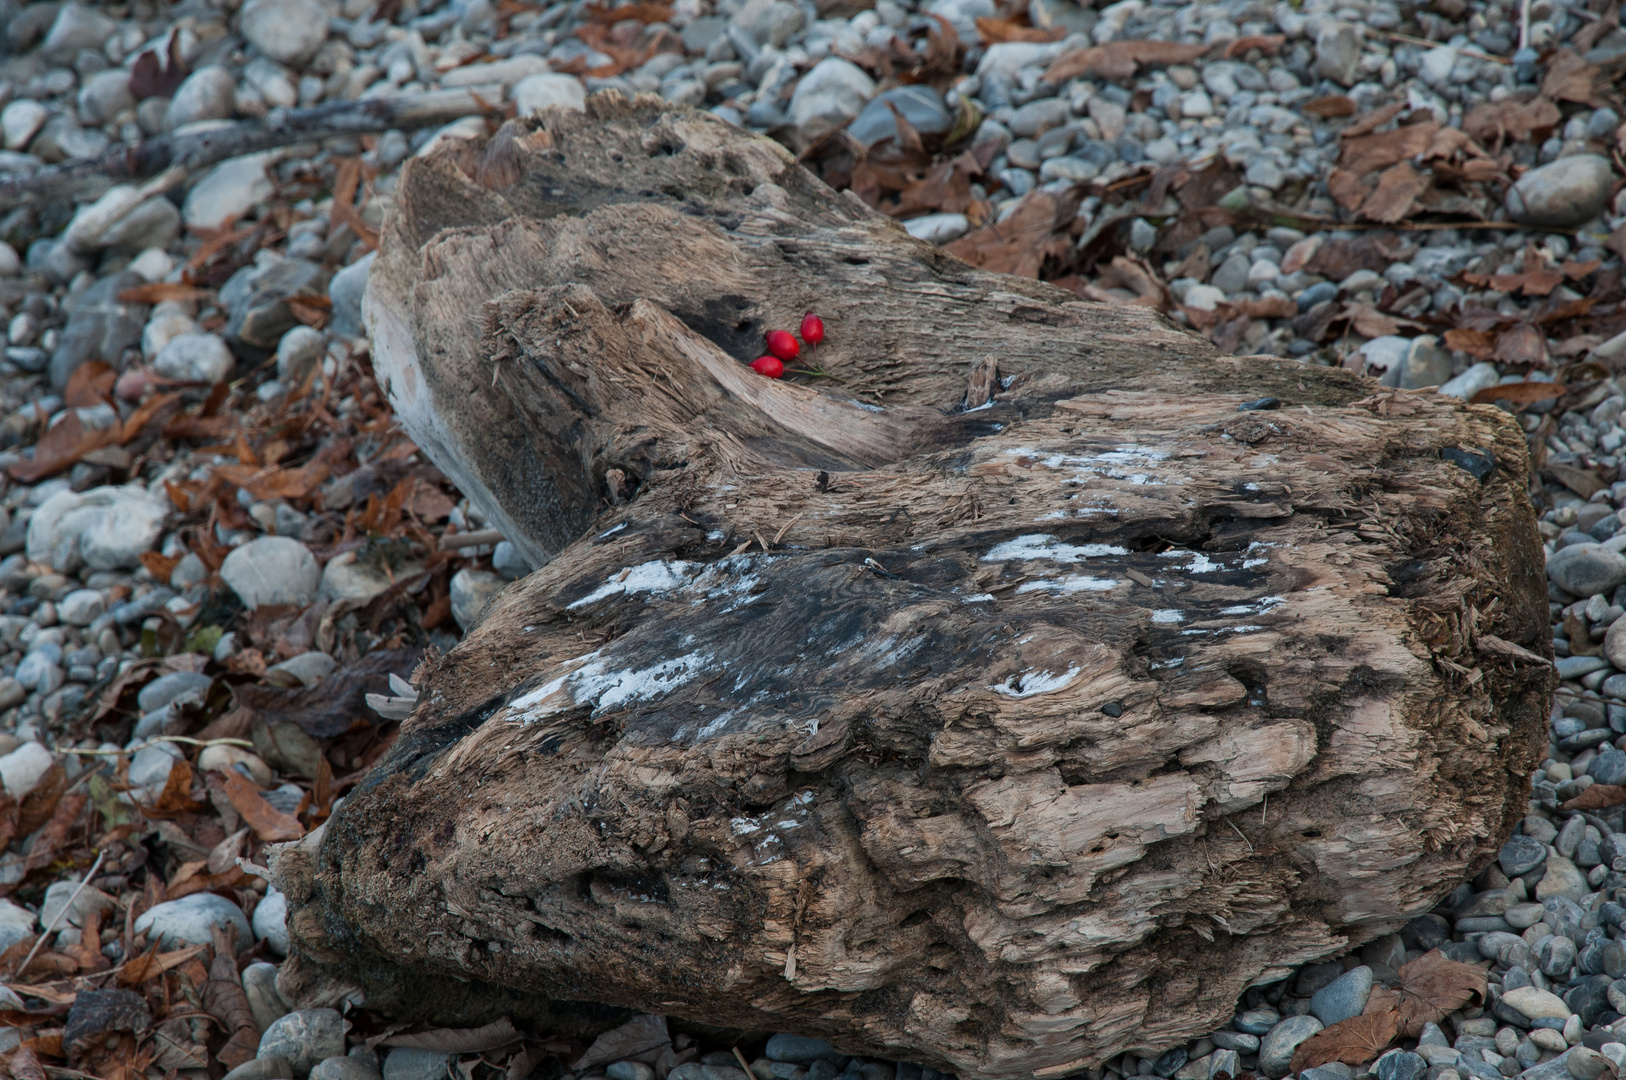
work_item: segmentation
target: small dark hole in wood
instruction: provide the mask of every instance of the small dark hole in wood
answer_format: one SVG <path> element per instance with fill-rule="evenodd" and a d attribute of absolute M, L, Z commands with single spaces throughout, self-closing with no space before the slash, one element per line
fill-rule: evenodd
<path fill-rule="evenodd" d="M 1303 831 L 1301 835 L 1310 838 L 1319 838 L 1322 834 L 1320 830 L 1314 829 Z"/>
<path fill-rule="evenodd" d="M 922 908 L 911 913 L 902 920 L 899 925 L 905 928 L 916 926 L 929 922 L 932 916 L 930 912 Z"/>

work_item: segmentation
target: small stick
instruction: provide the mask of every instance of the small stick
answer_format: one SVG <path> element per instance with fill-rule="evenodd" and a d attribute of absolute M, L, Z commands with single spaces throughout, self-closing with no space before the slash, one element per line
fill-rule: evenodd
<path fill-rule="evenodd" d="M 739 1062 L 745 1072 L 748 1079 L 754 1076 L 746 1060 L 738 1047 L 734 1046 L 732 1049 L 733 1054 Z"/>
<path fill-rule="evenodd" d="M 438 542 L 441 549 L 456 549 L 497 544 L 505 539 L 503 534 L 497 529 L 485 529 L 443 536 Z"/>
<path fill-rule="evenodd" d="M 98 853 L 95 860 L 62 909 L 53 917 L 15 972 L 19 975 L 25 971 L 45 941 L 56 929 L 58 923 L 73 906 L 77 899 L 101 865 L 105 856 L 105 850 Z"/>

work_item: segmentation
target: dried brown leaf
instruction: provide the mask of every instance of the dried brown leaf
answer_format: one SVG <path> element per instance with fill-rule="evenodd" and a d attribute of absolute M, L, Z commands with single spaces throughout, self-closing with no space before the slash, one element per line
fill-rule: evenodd
<path fill-rule="evenodd" d="M 415 1048 L 440 1053 L 482 1053 L 511 1045 L 524 1037 L 507 1016 L 477 1028 L 433 1028 L 417 1032 L 396 1034 L 383 1040 L 384 1045 Z"/>
<path fill-rule="evenodd" d="M 1339 168 L 1359 176 L 1371 171 L 1383 169 L 1421 154 L 1428 148 L 1441 125 L 1437 121 L 1431 119 L 1403 126 L 1390 131 L 1349 138 L 1344 142 L 1338 164 Z"/>
<path fill-rule="evenodd" d="M 1495 360 L 1505 363 L 1529 365 L 1543 367 L 1547 364 L 1545 337 L 1535 325 L 1528 323 L 1521 323 L 1501 333 L 1498 337 L 1494 355 Z"/>
<path fill-rule="evenodd" d="M 167 819 L 176 817 L 182 814 L 195 812 L 203 808 L 204 804 L 191 798 L 190 791 L 194 775 L 192 768 L 185 760 L 178 760 L 171 768 L 160 796 L 152 806 L 142 806 L 142 813 L 153 819 Z"/>
<path fill-rule="evenodd" d="M 1557 101 L 1567 101 L 1596 108 L 1604 104 L 1610 87 L 1608 77 L 1600 67 L 1586 61 L 1571 48 L 1562 47 L 1548 57 L 1540 91 L 1542 97 Z"/>
<path fill-rule="evenodd" d="M 209 774 L 210 786 L 219 786 L 238 813 L 259 839 L 265 842 L 279 842 L 298 839 L 305 834 L 296 817 L 273 808 L 263 797 L 258 787 L 249 779 L 234 771 L 226 770 Z"/>
<path fill-rule="evenodd" d="M 1070 239 L 1065 233 L 1057 235 L 1057 229 L 1071 219 L 1076 203 L 1041 190 L 1030 192 L 1006 219 L 973 231 L 945 246 L 944 250 L 982 269 L 1036 279 L 1046 256 L 1063 254 L 1072 247 Z M 1064 201 L 1069 207 L 1068 213 L 1062 213 Z"/>
<path fill-rule="evenodd" d="M 1196 59 L 1210 50 L 1213 46 L 1149 40 L 1123 40 L 1066 52 L 1052 62 L 1043 77 L 1046 82 L 1057 83 L 1080 77 L 1092 77 L 1116 80 L 1130 78 L 1142 66 L 1180 64 Z"/>
<path fill-rule="evenodd" d="M 1036 27 L 1007 18 L 979 17 L 974 21 L 979 35 L 986 44 L 1013 42 L 1049 43 L 1061 40 L 1067 32 L 1059 27 L 1045 29 Z"/>
<path fill-rule="evenodd" d="M 1447 331 L 1444 336 L 1447 347 L 1455 351 L 1465 352 L 1479 360 L 1487 360 L 1493 355 L 1495 336 L 1491 331 L 1460 328 L 1454 328 Z"/>
<path fill-rule="evenodd" d="M 1492 404 L 1499 400 L 1506 400 L 1516 405 L 1526 405 L 1561 396 L 1566 389 L 1564 385 L 1552 382 L 1528 381 L 1488 387 L 1477 392 L 1469 399 L 1472 404 Z M 1463 331 L 1453 331 L 1450 333 L 1467 333 Z"/>
<path fill-rule="evenodd" d="M 1300 111 L 1319 118 L 1327 119 L 1355 115 L 1357 108 L 1353 100 L 1346 95 L 1334 94 L 1313 99 L 1300 106 Z"/>
<path fill-rule="evenodd" d="M 12 1053 L 8 1061 L 9 1072 L 13 1080 L 46 1080 L 46 1075 L 33 1049 L 27 1046 L 22 1046 Z"/>
<path fill-rule="evenodd" d="M 624 1059 L 659 1047 L 670 1042 L 665 1016 L 642 1014 L 616 1028 L 599 1035 L 592 1045 L 571 1065 L 574 1071 L 581 1072 L 592 1066 Z"/>
<path fill-rule="evenodd" d="M 119 428 L 100 430 L 84 428 L 77 411 L 68 411 L 63 419 L 48 429 L 35 445 L 33 457 L 13 463 L 7 468 L 13 478 L 23 483 L 33 483 L 74 464 L 87 452 L 111 445 L 118 440 Z"/>
<path fill-rule="evenodd" d="M 1369 219 L 1386 223 L 1394 223 L 1406 218 L 1417 199 L 1430 185 L 1430 176 L 1415 169 L 1409 163 L 1402 161 L 1386 169 L 1380 174 L 1377 186 L 1361 205 L 1360 214 Z"/>
<path fill-rule="evenodd" d="M 1238 38 L 1228 43 L 1222 53 L 1222 58 L 1229 59 L 1243 55 L 1256 48 L 1264 53 L 1275 54 L 1285 42 L 1285 35 L 1275 34 L 1265 34 L 1263 35 L 1249 35 Z"/>
<path fill-rule="evenodd" d="M 148 951 L 125 963 L 118 973 L 118 983 L 123 986 L 134 986 L 181 966 L 199 955 L 206 946 L 194 946 L 169 952 L 160 952 L 158 943 L 154 943 Z"/>
<path fill-rule="evenodd" d="M 165 301 L 199 301 L 212 299 L 215 295 L 213 290 L 176 282 L 151 282 L 123 290 L 116 296 L 120 303 L 153 304 Z"/>
<path fill-rule="evenodd" d="M 1440 1023 L 1449 1013 L 1466 1006 L 1483 1004 L 1488 994 L 1485 971 L 1478 966 L 1448 959 L 1437 948 L 1399 967 L 1397 1018 L 1401 1035 L 1410 1038 L 1417 1037 L 1426 1023 Z"/>
<path fill-rule="evenodd" d="M 1290 1069 L 1295 1072 L 1336 1061 L 1351 1065 L 1365 1064 L 1380 1056 L 1396 1038 L 1400 1029 L 1400 1016 L 1394 1009 L 1374 1014 L 1365 1014 L 1330 1025 L 1300 1044 L 1291 1060 Z"/>
<path fill-rule="evenodd" d="M 1560 808 L 1566 811 L 1587 811 L 1607 808 L 1615 806 L 1626 805 L 1626 787 L 1615 785 L 1595 783 L 1589 786 L 1578 795 L 1564 802 Z"/>
<path fill-rule="evenodd" d="M 665 4 L 649 2 L 637 2 L 614 6 L 607 6 L 599 4 L 590 4 L 583 8 L 582 14 L 591 21 L 610 25 L 625 19 L 634 19 L 645 24 L 668 21 L 673 13 L 673 8 Z"/>
<path fill-rule="evenodd" d="M 1482 145 L 1499 147 L 1506 142 L 1539 142 L 1560 123 L 1562 115 L 1554 102 L 1546 97 L 1537 97 L 1525 103 L 1511 97 L 1498 102 L 1487 102 L 1474 107 L 1463 119 L 1462 130 Z"/>
<path fill-rule="evenodd" d="M 228 1041 L 218 1053 L 219 1060 L 231 1069 L 255 1058 L 260 1036 L 249 1003 L 243 988 L 230 944 L 225 933 L 217 926 L 213 931 L 215 938 L 215 954 L 209 969 L 208 979 L 203 988 L 203 1004 L 205 1009 L 220 1022 L 229 1035 Z"/>
<path fill-rule="evenodd" d="M 1328 192 L 1340 206 L 1349 211 L 1354 211 L 1361 207 L 1369 196 L 1374 186 L 1365 182 L 1361 176 L 1346 170 L 1335 168 L 1329 172 L 1327 180 Z"/>
<path fill-rule="evenodd" d="M 1354 139 L 1372 132 L 1378 127 L 1394 119 L 1407 109 L 1406 102 L 1396 102 L 1375 109 L 1347 125 L 1340 134 L 1343 139 Z"/>

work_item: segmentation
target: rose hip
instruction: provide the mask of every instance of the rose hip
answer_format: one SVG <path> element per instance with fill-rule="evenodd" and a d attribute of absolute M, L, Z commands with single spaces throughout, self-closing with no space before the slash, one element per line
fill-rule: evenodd
<path fill-rule="evenodd" d="M 824 340 L 825 330 L 822 320 L 816 315 L 810 311 L 805 314 L 800 326 L 800 333 L 803 341 L 810 345 L 818 345 Z"/>
<path fill-rule="evenodd" d="M 800 347 L 793 335 L 786 331 L 780 330 L 774 330 L 766 333 L 765 337 L 768 353 L 782 361 L 789 361 L 794 359 L 800 351 Z"/>
<path fill-rule="evenodd" d="M 764 355 L 752 362 L 749 366 L 761 375 L 771 379 L 778 379 L 782 377 L 784 370 L 784 365 L 780 359 L 771 355 Z"/>

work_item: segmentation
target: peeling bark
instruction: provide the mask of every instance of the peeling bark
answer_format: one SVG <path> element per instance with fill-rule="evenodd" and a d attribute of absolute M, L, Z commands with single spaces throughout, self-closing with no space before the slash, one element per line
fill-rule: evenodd
<path fill-rule="evenodd" d="M 279 985 L 307 1003 L 360 991 L 379 1009 L 464 1022 L 505 1010 L 539 1025 L 591 1023 L 570 1001 L 649 1010 L 719 1025 L 821 1034 L 845 1051 L 924 1061 L 967 1077 L 1063 1076 L 1125 1050 L 1163 1047 L 1223 1023 L 1243 987 L 1398 927 L 1490 859 L 1521 813 L 1550 698 L 1545 588 L 1522 433 L 1503 412 L 1432 395 L 1382 392 L 1346 373 L 1267 358 L 1228 358 L 1146 310 L 1083 303 L 1051 286 L 974 271 L 808 177 L 780 148 L 693 111 L 599 95 L 584 115 L 559 113 L 408 165 L 367 298 L 377 369 L 417 441 L 543 569 L 504 591 L 479 627 L 432 669 L 396 747 L 323 829 L 276 859 L 296 952 Z M 838 381 L 769 382 L 746 369 L 768 327 L 791 327 L 812 308 L 829 326 L 818 360 Z M 1279 410 L 1238 411 L 1269 394 Z"/>

